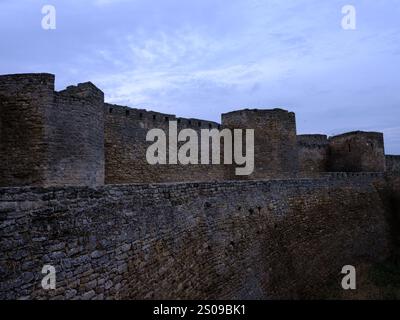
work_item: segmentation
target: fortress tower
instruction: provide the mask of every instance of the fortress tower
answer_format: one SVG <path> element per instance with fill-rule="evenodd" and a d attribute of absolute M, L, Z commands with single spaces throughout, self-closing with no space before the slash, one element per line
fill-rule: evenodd
<path fill-rule="evenodd" d="M 354 131 L 335 136 L 329 138 L 329 171 L 336 172 L 385 172 L 385 167 L 384 142 L 382 133 L 372 132 Z"/>
<path fill-rule="evenodd" d="M 243 178 L 250 179 L 279 178 L 291 177 L 298 171 L 298 157 L 296 145 L 296 130 L 295 113 L 280 109 L 265 110 L 251 109 L 246 109 L 227 113 L 222 115 L 222 123 L 223 127 L 233 129 L 254 129 L 254 146 L 255 162 L 253 174 Z"/>
<path fill-rule="evenodd" d="M 72 86 L 61 92 L 54 92 L 55 75 L 47 74 L 18 74 L 0 76 L 0 186 L 13 186 L 34 185 L 41 186 L 64 185 L 100 185 L 104 183 L 104 129 L 103 110 L 104 94 L 91 83 L 81 84 L 75 87 Z"/>
<path fill-rule="evenodd" d="M 20 74 L 18 75 L 6 75 L 0 76 L 0 186 L 37 185 L 42 183 L 45 179 L 45 171 L 48 165 L 46 158 L 45 131 L 46 109 L 54 103 L 54 76 L 49 74 Z"/>

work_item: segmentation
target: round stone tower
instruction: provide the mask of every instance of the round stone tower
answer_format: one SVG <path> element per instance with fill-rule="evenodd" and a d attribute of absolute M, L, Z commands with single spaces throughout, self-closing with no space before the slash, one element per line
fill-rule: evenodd
<path fill-rule="evenodd" d="M 329 138 L 329 170 L 335 172 L 385 172 L 384 138 L 382 133 L 374 132 L 354 131 L 335 136 Z"/>
<path fill-rule="evenodd" d="M 26 74 L 0 75 L 0 186 L 39 185 L 45 179 L 44 172 L 47 165 L 46 160 L 46 149 L 44 141 L 45 133 L 45 109 L 53 104 L 54 96 L 54 75 L 43 73 L 38 74 Z"/>
<path fill-rule="evenodd" d="M 54 90 L 55 77 L 51 74 L 41 73 L 39 74 L 26 74 L 4 75 L 0 76 L 0 187 L 33 185 L 38 186 L 81 185 L 95 186 L 104 184 L 104 93 L 89 82 L 70 87 L 60 92 Z"/>
<path fill-rule="evenodd" d="M 295 113 L 280 109 L 265 110 L 251 109 L 247 109 L 227 113 L 222 115 L 222 123 L 223 127 L 231 129 L 254 129 L 254 170 L 251 175 L 240 177 L 235 175 L 235 170 L 230 170 L 231 179 L 245 178 L 252 179 L 287 178 L 294 177 L 298 169 L 298 161 L 296 129 Z"/>

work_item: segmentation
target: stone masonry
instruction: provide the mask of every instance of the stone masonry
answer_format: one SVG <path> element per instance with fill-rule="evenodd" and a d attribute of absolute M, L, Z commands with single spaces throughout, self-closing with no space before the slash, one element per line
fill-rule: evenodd
<path fill-rule="evenodd" d="M 334 280 L 339 282 L 340 270 L 344 264 L 358 265 L 362 263 L 380 261 L 387 256 L 390 246 L 390 228 L 385 217 L 387 213 L 380 194 L 392 194 L 382 173 L 340 173 L 316 179 L 222 182 L 214 183 L 142 184 L 97 187 L 32 188 L 0 188 L 0 213 L 2 218 L 0 232 L 0 299 L 241 299 L 320 298 Z M 47 263 L 57 269 L 57 290 L 43 290 L 41 286 L 42 268 Z"/>
<path fill-rule="evenodd" d="M 396 230 L 393 223 L 400 215 L 400 193 L 399 156 L 385 156 L 382 133 L 356 131 L 332 137 L 317 134 L 297 135 L 295 113 L 280 109 L 263 110 L 245 109 L 223 114 L 221 123 L 195 119 L 180 118 L 173 115 L 105 103 L 103 92 L 90 82 L 79 84 L 58 92 L 54 90 L 55 75 L 43 74 L 0 75 L 0 299 L 289 299 L 329 297 L 330 287 L 340 281 L 340 269 L 347 264 L 356 266 L 383 261 L 393 249 Z M 198 133 L 204 129 L 255 129 L 255 170 L 249 178 L 235 176 L 232 165 L 150 165 L 146 160 L 146 133 L 153 128 L 167 129 L 171 121 L 175 121 L 179 129 L 189 128 Z M 41 287 L 43 265 L 55 266 L 56 272 L 56 290 L 46 290 Z"/>

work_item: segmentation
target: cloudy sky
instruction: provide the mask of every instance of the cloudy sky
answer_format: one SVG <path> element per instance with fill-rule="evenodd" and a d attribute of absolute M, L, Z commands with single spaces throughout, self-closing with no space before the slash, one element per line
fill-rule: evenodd
<path fill-rule="evenodd" d="M 79 82 L 91 81 L 104 91 L 108 102 L 185 116 L 219 121 L 221 113 L 242 108 L 266 108 L 281 107 L 296 112 L 298 133 L 324 133 L 330 135 L 352 130 L 384 131 L 387 153 L 400 154 L 400 0 L 178 0 L 47 0 L 0 0 L 0 73 L 50 72 L 56 74 L 56 86 L 58 90 Z M 357 15 L 356 30 L 345 30 L 341 27 L 342 7 L 347 4 L 354 5 Z M 42 8 L 46 3 L 56 7 L 56 30 L 42 30 Z"/>

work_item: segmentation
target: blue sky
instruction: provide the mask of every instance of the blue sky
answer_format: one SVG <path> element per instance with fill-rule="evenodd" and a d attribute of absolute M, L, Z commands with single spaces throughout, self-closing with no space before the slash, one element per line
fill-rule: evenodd
<path fill-rule="evenodd" d="M 219 121 L 221 113 L 243 108 L 266 108 L 281 107 L 296 112 L 298 133 L 324 133 L 330 135 L 353 130 L 384 131 L 387 153 L 400 154 L 400 0 L 328 0 L 132 0 L 110 0 L 26 1 L 0 0 L 0 73 L 50 72 L 56 74 L 56 88 L 60 89 L 79 82 L 91 81 L 104 91 L 108 102 L 143 108 L 190 117 Z M 357 11 L 357 30 L 342 30 L 341 25 L 341 8 L 348 4 L 354 5 Z M 57 30 L 46 30 L 41 29 L 42 5 L 53 4 L 57 11 Z"/>

